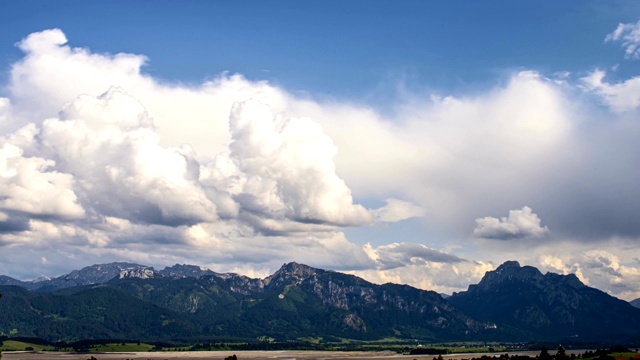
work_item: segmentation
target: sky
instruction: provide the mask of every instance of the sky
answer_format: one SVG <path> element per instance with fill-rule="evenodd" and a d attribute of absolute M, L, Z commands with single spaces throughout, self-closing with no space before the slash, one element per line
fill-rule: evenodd
<path fill-rule="evenodd" d="M 126 261 L 162 268 L 178 263 L 199 265 L 217 271 L 264 278 L 289 261 L 355 274 L 375 283 L 396 282 L 449 294 L 465 290 L 507 259 L 548 272 L 576 275 L 586 284 L 628 301 L 640 295 L 640 3 L 627 1 L 339 1 L 60 1 L 4 0 L 0 2 L 0 218 L 0 273 L 22 280 L 61 275 L 92 264 Z"/>

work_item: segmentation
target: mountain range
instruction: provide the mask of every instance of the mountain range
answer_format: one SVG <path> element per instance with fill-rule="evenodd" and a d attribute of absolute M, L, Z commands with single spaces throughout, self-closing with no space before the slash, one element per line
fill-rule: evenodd
<path fill-rule="evenodd" d="M 235 274 L 221 274 L 192 265 L 177 265 L 158 271 L 151 267 L 128 263 L 115 263 L 90 266 L 53 279 L 40 279 L 27 282 L 0 275 L 0 335 L 33 336 L 53 341 L 107 338 L 148 340 L 241 338 L 286 341 L 321 337 L 325 341 L 338 341 L 342 338 L 369 340 L 385 338 L 418 339 L 422 341 L 505 340 L 523 341 L 552 339 L 640 341 L 640 309 L 581 283 L 575 275 L 542 274 L 536 268 L 520 265 L 512 260 L 487 273 L 481 281 L 467 290 L 444 298 L 435 292 L 397 284 L 373 284 L 355 276 L 294 263 L 285 264 L 273 274 L 261 280 Z"/>
<path fill-rule="evenodd" d="M 119 262 L 105 264 L 98 264 L 85 267 L 79 270 L 75 270 L 68 274 L 53 278 L 43 277 L 30 281 L 20 281 L 4 275 L 0 275 L 0 285 L 14 285 L 26 288 L 31 291 L 50 291 L 79 286 L 105 283 L 114 278 L 138 277 L 139 278 L 162 277 L 178 278 L 191 277 L 197 278 L 208 275 L 224 276 L 207 269 L 192 265 L 181 265 L 177 264 L 171 267 L 167 267 L 161 271 L 157 271 L 152 267 L 133 263 Z"/>

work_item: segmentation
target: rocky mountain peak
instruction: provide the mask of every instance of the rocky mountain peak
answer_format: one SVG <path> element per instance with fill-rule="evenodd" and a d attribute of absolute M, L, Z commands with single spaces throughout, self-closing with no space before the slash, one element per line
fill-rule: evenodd
<path fill-rule="evenodd" d="M 122 271 L 129 271 L 148 267 L 133 263 L 119 262 L 104 264 L 96 264 L 85 267 L 79 270 L 75 270 L 68 274 L 57 277 L 50 280 L 41 281 L 33 284 L 37 290 L 46 290 L 67 288 L 76 286 L 96 284 L 104 283 L 114 278 L 119 276 Z"/>
<path fill-rule="evenodd" d="M 199 278 L 203 276 L 210 276 L 208 275 L 220 276 L 220 274 L 205 268 L 199 266 L 183 264 L 176 264 L 170 267 L 166 267 L 162 270 L 159 271 L 159 274 L 165 277 L 178 278 L 186 278 L 188 277 Z"/>
<path fill-rule="evenodd" d="M 119 279 L 130 278 L 134 278 L 147 279 L 156 277 L 157 273 L 152 267 L 145 267 L 141 268 L 136 268 L 123 270 L 119 273 L 118 277 Z"/>
<path fill-rule="evenodd" d="M 134 263 L 118 262 L 103 264 L 96 264 L 85 267 L 79 270 L 75 270 L 68 274 L 61 276 L 55 279 L 76 280 L 81 284 L 88 284 L 105 282 L 119 275 L 119 273 L 126 270 L 130 270 L 142 268 L 147 268 L 146 266 Z"/>
<path fill-rule="evenodd" d="M 512 271 L 521 267 L 520 263 L 517 261 L 511 260 L 505 262 L 498 267 L 495 271 L 495 272 L 500 273 L 510 271 Z"/>
<path fill-rule="evenodd" d="M 25 282 L 24 282 L 4 275 L 0 275 L 0 286 L 5 285 L 26 286 L 24 285 L 29 283 Z"/>
<path fill-rule="evenodd" d="M 290 262 L 292 263 L 285 264 L 281 267 L 280 272 L 284 274 L 298 278 L 304 278 L 316 275 L 319 270 L 306 265 L 294 262 Z"/>
<path fill-rule="evenodd" d="M 628 336 L 638 330 L 625 324 L 640 320 L 640 312 L 630 308 L 629 304 L 583 284 L 575 274 L 565 275 L 553 273 L 542 274 L 538 269 L 530 266 L 521 266 L 516 262 L 506 262 L 493 271 L 488 271 L 478 285 L 471 285 L 468 291 L 452 295 L 447 301 L 472 317 L 494 321 L 499 328 L 510 327 L 519 331 L 542 334 L 559 337 L 580 336 L 579 338 L 609 336 L 615 332 L 621 337 Z"/>
<path fill-rule="evenodd" d="M 549 280 L 550 283 L 553 283 L 559 286 L 565 286 L 577 289 L 581 288 L 586 287 L 582 282 L 575 274 L 571 274 L 563 275 L 552 273 L 545 274 L 545 278 Z"/>
<path fill-rule="evenodd" d="M 529 266 L 520 266 L 519 262 L 515 261 L 508 261 L 500 265 L 495 271 L 488 271 L 477 286 L 470 286 L 469 291 L 474 287 L 483 289 L 486 288 L 492 288 L 503 282 L 516 280 L 519 281 L 533 281 L 531 282 L 541 281 L 544 277 L 542 273 L 536 268 Z"/>
<path fill-rule="evenodd" d="M 277 271 L 272 275 L 268 277 L 264 280 L 265 285 L 280 285 L 286 283 L 298 283 L 310 277 L 316 276 L 319 270 L 303 264 L 299 264 L 295 262 L 292 262 L 285 264 Z"/>

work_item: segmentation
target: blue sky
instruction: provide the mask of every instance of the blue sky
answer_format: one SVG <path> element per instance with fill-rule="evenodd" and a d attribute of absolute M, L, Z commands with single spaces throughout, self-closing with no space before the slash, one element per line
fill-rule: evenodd
<path fill-rule="evenodd" d="M 638 147 L 640 94 L 640 5 L 627 1 L 428 1 L 6 1 L 0 2 L 0 191 L 0 246 L 15 256 L 0 265 L 0 273 L 22 279 L 61 274 L 96 262 L 129 261 L 158 267 L 186 262 L 254 276 L 266 276 L 288 260 L 352 273 L 376 282 L 400 282 L 448 293 L 465 289 L 503 261 L 514 260 L 558 273 L 575 273 L 583 282 L 625 299 L 640 298 L 640 251 Z"/>
<path fill-rule="evenodd" d="M 54 3 L 38 1 L 4 1 L 1 21 L 5 26 L 0 38 L 4 63 L 9 63 L 21 56 L 14 43 L 29 33 L 50 28 L 61 28 L 75 46 L 86 46 L 97 52 L 131 52 L 147 56 L 150 60 L 144 71 L 165 80 L 198 83 L 223 71 L 238 72 L 251 79 L 273 81 L 292 91 L 308 92 L 317 96 L 347 97 L 364 102 L 375 92 L 391 95 L 385 87 L 401 78 L 409 88 L 464 91 L 484 83 L 496 81 L 502 72 L 521 68 L 534 69 L 550 73 L 558 71 L 585 72 L 596 66 L 609 67 L 619 62 L 620 51 L 603 44 L 602 35 L 621 23 L 634 21 L 638 14 L 637 5 L 629 1 L 561 2 L 492 2 L 488 4 L 474 1 L 446 2 L 405 1 L 400 5 L 393 1 L 302 2 L 296 1 L 265 2 L 261 1 L 226 2 L 222 1 L 124 1 L 106 2 L 66 1 Z"/>

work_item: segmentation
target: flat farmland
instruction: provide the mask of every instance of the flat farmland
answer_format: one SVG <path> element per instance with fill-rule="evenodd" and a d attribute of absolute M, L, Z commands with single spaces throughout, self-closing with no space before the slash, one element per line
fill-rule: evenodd
<path fill-rule="evenodd" d="M 91 358 L 92 356 L 98 360 L 161 360 L 184 359 L 192 360 L 209 359 L 216 359 L 223 360 L 227 357 L 235 354 L 238 360 L 365 360 L 399 359 L 415 360 L 432 360 L 434 355 L 404 355 L 393 352 L 374 352 L 304 351 L 195 351 L 191 352 L 144 352 L 90 353 L 42 352 L 2 352 L 2 360 L 86 360 Z M 466 353 L 464 354 L 447 354 L 442 357 L 447 360 L 458 360 L 469 359 L 483 355 L 498 356 L 504 353 Z M 539 355 L 539 351 L 527 351 L 525 352 L 508 352 L 509 356 L 515 354 L 533 356 Z M 566 351 L 570 354 L 575 351 Z M 575 350 L 577 355 L 579 350 Z"/>

